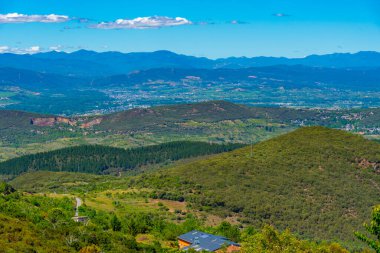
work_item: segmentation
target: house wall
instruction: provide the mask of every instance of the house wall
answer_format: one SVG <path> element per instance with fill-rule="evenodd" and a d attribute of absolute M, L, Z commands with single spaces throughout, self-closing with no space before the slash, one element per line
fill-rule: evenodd
<path fill-rule="evenodd" d="M 185 241 L 178 239 L 178 244 L 180 249 L 181 249 L 185 247 L 192 245 L 191 244 Z"/>
<path fill-rule="evenodd" d="M 241 248 L 241 247 L 233 245 L 232 245 L 228 246 L 228 247 L 224 249 L 220 249 L 215 252 L 217 253 L 228 253 L 239 252 Z"/>
<path fill-rule="evenodd" d="M 227 249 L 227 253 L 238 252 L 240 251 L 241 247 L 239 246 L 234 245 L 230 245 Z"/>

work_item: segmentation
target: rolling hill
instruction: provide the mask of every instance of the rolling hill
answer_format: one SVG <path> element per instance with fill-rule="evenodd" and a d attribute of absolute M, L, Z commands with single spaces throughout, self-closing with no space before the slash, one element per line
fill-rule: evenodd
<path fill-rule="evenodd" d="M 379 171 L 380 161 L 380 144 L 365 139 L 360 136 L 341 131 L 320 127 L 306 127 L 255 145 L 252 150 L 248 147 L 215 156 L 210 158 L 179 166 L 133 180 L 136 186 L 153 189 L 152 197 L 173 199 L 184 198 L 193 208 L 210 212 L 215 214 L 236 217 L 241 223 L 250 224 L 260 227 L 264 224 L 272 224 L 281 229 L 288 228 L 303 237 L 342 241 L 347 245 L 355 245 L 353 231 L 360 230 L 363 222 L 369 219 L 371 207 L 379 203 L 380 179 Z"/>
<path fill-rule="evenodd" d="M 263 119 L 276 123 L 290 124 L 293 122 L 303 122 L 307 125 L 320 125 L 327 126 L 342 127 L 349 123 L 353 123 L 362 127 L 380 127 L 379 123 L 380 111 L 378 108 L 364 109 L 340 110 L 308 109 L 301 109 L 274 107 L 252 107 L 221 100 L 219 101 L 208 101 L 196 103 L 181 104 L 158 106 L 147 108 L 138 108 L 102 115 L 88 116 L 63 117 L 55 115 L 43 114 L 11 110 L 0 110 L 0 132 L 9 129 L 15 129 L 21 131 L 25 130 L 38 129 L 42 130 L 41 126 L 48 126 L 51 120 L 55 124 L 64 124 L 68 122 L 74 123 L 72 127 L 81 127 L 89 129 L 109 131 L 111 132 L 130 131 L 138 131 L 158 129 L 164 129 L 168 130 L 168 126 L 173 126 L 178 130 L 183 127 L 182 123 L 192 121 L 209 123 L 232 120 Z M 37 119 L 33 126 L 32 119 Z"/>
<path fill-rule="evenodd" d="M 200 141 L 217 143 L 226 142 L 233 142 L 244 143 L 248 140 L 255 142 L 288 131 L 290 127 L 284 124 L 273 122 L 269 123 L 265 115 L 267 109 L 254 109 L 244 106 L 222 101 L 214 101 L 201 103 L 145 108 L 138 108 L 117 113 L 95 116 L 80 116 L 71 118 L 49 115 L 7 110 L 0 110 L 0 161 L 24 155 L 67 147 L 90 144 L 96 144 L 124 148 L 129 148 L 139 146 L 144 146 L 173 141 L 184 140 Z"/>
<path fill-rule="evenodd" d="M 122 131 L 141 131 L 149 129 L 166 129 L 170 126 L 174 126 L 177 130 L 182 127 L 178 124 L 189 121 L 208 122 L 208 123 L 229 120 L 248 119 L 253 118 L 277 120 L 289 121 L 291 119 L 302 118 L 304 115 L 310 117 L 316 115 L 315 112 L 308 110 L 300 110 L 281 108 L 270 108 L 250 107 L 225 101 L 208 101 L 196 103 L 171 105 L 146 108 L 137 108 L 109 114 L 92 116 L 60 117 L 62 116 L 26 112 L 11 110 L 0 110 L 0 133 L 9 129 L 15 129 L 20 131 L 34 129 L 47 129 L 40 127 L 47 126 L 53 126 L 60 123 L 64 125 L 69 121 L 73 123 L 72 127 L 85 128 L 115 132 Z M 58 117 L 62 121 L 57 121 Z"/>
<path fill-rule="evenodd" d="M 207 102 L 203 102 L 190 104 L 183 104 L 164 106 L 160 106 L 149 108 L 139 108 L 101 116 L 101 123 L 94 127 L 98 129 L 112 129 L 116 131 L 122 131 L 142 129 L 154 129 L 161 128 L 166 129 L 171 126 L 177 128 L 181 127 L 177 124 L 191 120 L 201 122 L 215 122 L 225 120 L 243 119 L 252 118 L 257 115 L 249 107 L 224 101 L 211 101 Z"/>
<path fill-rule="evenodd" d="M 379 109 L 331 110 L 315 109 L 316 110 L 283 108 L 251 107 L 224 101 L 209 101 L 197 103 L 139 108 L 104 115 L 67 117 L 8 110 L 0 110 L 0 160 L 4 160 L 22 155 L 53 150 L 66 147 L 90 144 L 96 144 L 124 148 L 149 145 L 180 140 L 188 140 L 218 143 L 230 142 L 245 143 L 255 143 L 281 134 L 302 126 L 320 125 L 334 128 L 347 129 L 356 132 L 361 132 L 374 138 L 378 133 L 380 113 Z"/>
<path fill-rule="evenodd" d="M 98 119 L 99 124 L 93 125 L 94 129 L 100 130 L 117 131 L 122 131 L 154 130 L 177 131 L 187 129 L 183 123 L 191 121 L 211 123 L 216 122 L 232 120 L 245 120 L 252 119 L 263 120 L 274 123 L 297 126 L 301 123 L 305 125 L 319 125 L 337 128 L 342 128 L 349 124 L 353 124 L 365 128 L 374 128 L 379 127 L 380 110 L 378 108 L 364 109 L 340 110 L 308 109 L 301 109 L 274 107 L 253 107 L 234 103 L 226 101 L 205 101 L 205 102 L 159 106 L 147 108 L 137 108 L 120 112 L 105 115 L 92 118 L 92 120 Z"/>

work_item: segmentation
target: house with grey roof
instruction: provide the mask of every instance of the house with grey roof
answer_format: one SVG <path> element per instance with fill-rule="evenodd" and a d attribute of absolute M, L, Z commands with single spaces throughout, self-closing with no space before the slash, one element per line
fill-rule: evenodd
<path fill-rule="evenodd" d="M 224 237 L 210 234 L 195 230 L 179 236 L 178 239 L 179 249 L 186 251 L 190 249 L 197 251 L 220 252 L 238 252 L 240 249 L 240 244 L 233 242 L 228 239 Z"/>

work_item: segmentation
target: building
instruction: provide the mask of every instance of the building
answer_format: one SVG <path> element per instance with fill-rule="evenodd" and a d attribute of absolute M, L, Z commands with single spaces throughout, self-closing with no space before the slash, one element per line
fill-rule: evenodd
<path fill-rule="evenodd" d="M 186 251 L 190 249 L 194 249 L 196 251 L 222 252 L 227 252 L 229 253 L 234 252 L 238 252 L 240 249 L 240 245 L 227 239 L 227 238 L 206 233 L 199 231 L 195 230 L 190 232 L 189 232 L 178 237 L 178 243 L 180 249 Z"/>
<path fill-rule="evenodd" d="M 87 223 L 88 221 L 88 217 L 84 216 L 75 216 L 71 218 L 76 222 L 78 222 Z"/>

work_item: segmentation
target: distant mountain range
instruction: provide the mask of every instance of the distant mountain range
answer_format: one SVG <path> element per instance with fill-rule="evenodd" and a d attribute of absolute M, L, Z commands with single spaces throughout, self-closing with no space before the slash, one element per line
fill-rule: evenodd
<path fill-rule="evenodd" d="M 281 86 L 289 88 L 315 87 L 322 86 L 334 88 L 365 89 L 375 89 L 379 87 L 380 81 L 380 68 L 360 70 L 356 69 L 337 69 L 310 67 L 299 65 L 291 66 L 279 65 L 277 66 L 260 67 L 241 69 L 178 69 L 172 68 L 152 69 L 139 71 L 135 71 L 129 74 L 114 75 L 105 77 L 82 77 L 68 76 L 57 74 L 44 73 L 28 70 L 9 68 L 0 68 L 0 86 L 17 86 L 27 89 L 62 89 L 78 87 L 85 88 L 100 88 L 116 86 L 117 87 L 126 87 L 134 85 L 148 85 L 155 82 L 168 82 L 187 83 L 196 82 L 201 83 L 216 82 L 220 83 L 227 82 L 248 82 L 259 83 L 274 86 Z"/>
<path fill-rule="evenodd" d="M 0 54 L 0 108 L 24 110 L 65 115 L 108 112 L 139 106 L 149 106 L 222 99 L 240 103 L 270 106 L 347 108 L 354 107 L 372 107 L 380 105 L 378 93 L 380 89 L 380 52 L 361 52 L 354 54 L 333 54 L 294 59 L 269 57 L 210 59 L 176 54 L 168 51 L 161 51 L 146 53 L 97 52 L 81 50 L 72 53 L 58 52 L 49 52 L 30 55 Z"/>
<path fill-rule="evenodd" d="M 44 73 L 28 70 L 5 67 L 0 69 L 0 86 L 18 86 L 22 88 L 31 89 L 41 89 L 48 88 L 57 89 L 78 86 L 76 85 L 80 85 L 87 86 L 88 80 L 84 78 L 66 76 L 58 74 Z"/>
<path fill-rule="evenodd" d="M 102 52 L 80 50 L 72 53 L 58 52 L 54 51 L 30 55 L 28 54 L 21 55 L 8 53 L 0 54 L 0 67 L 9 67 L 13 68 L 33 70 L 33 71 L 75 76 L 95 76 L 99 77 L 120 74 L 127 74 L 133 71 L 140 70 L 145 70 L 155 68 L 207 69 L 233 69 L 259 67 L 278 65 L 303 65 L 311 67 L 364 69 L 380 67 L 380 53 L 376 52 L 359 52 L 354 54 L 344 53 L 340 53 L 324 55 L 312 55 L 304 58 L 266 57 L 255 57 L 251 58 L 243 57 L 235 57 L 212 60 L 207 58 L 190 56 L 178 54 L 168 51 L 162 51 L 138 53 Z"/>
<path fill-rule="evenodd" d="M 311 67 L 300 65 L 289 66 L 283 65 L 258 67 L 238 69 L 171 69 L 167 68 L 163 69 L 153 69 L 138 71 L 124 75 L 116 75 L 98 79 L 93 81 L 92 85 L 97 87 L 114 86 L 127 86 L 137 84 L 147 83 L 158 80 L 177 82 L 216 82 L 220 83 L 227 82 L 252 82 L 275 86 L 281 86 L 289 88 L 295 88 L 325 86 L 336 88 L 363 89 L 369 89 L 378 88 L 380 83 L 380 68 L 360 70 L 356 69 L 338 69 L 315 67 Z"/>

